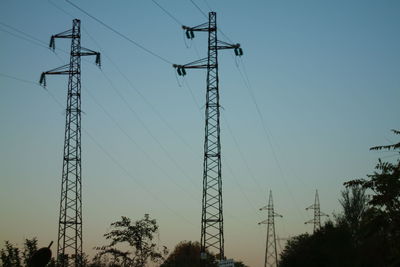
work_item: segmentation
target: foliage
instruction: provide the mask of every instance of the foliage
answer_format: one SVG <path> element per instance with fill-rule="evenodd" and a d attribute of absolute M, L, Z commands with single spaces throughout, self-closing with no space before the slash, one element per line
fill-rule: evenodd
<path fill-rule="evenodd" d="M 400 141 L 399 143 L 395 143 L 395 144 L 379 146 L 371 147 L 370 150 L 396 150 L 400 149 Z M 398 130 L 391 129 L 393 130 L 391 130 L 394 134 L 399 135 L 400 135 L 400 131 Z"/>
<path fill-rule="evenodd" d="M 158 226 L 155 219 L 151 219 L 147 213 L 143 219 L 133 222 L 129 218 L 122 216 L 120 221 L 115 222 L 111 224 L 112 230 L 104 235 L 106 239 L 110 240 L 110 244 L 95 248 L 100 251 L 93 260 L 101 263 L 104 256 L 111 256 L 107 259 L 109 262 L 109 266 L 117 266 L 144 267 L 148 261 L 156 263 L 162 261 L 164 256 L 168 253 L 166 247 L 164 247 L 162 252 L 157 249 L 157 244 L 153 242 L 154 235 L 158 233 Z M 124 252 L 121 247 L 125 245 L 130 248 Z"/>
<path fill-rule="evenodd" d="M 5 248 L 0 250 L 0 266 L 5 267 L 31 267 L 32 263 L 31 261 L 32 257 L 38 250 L 37 244 L 38 242 L 36 237 L 30 239 L 25 239 L 24 242 L 22 251 L 17 247 L 9 242 L 10 241 L 5 241 Z M 48 264 L 47 267 L 55 267 L 55 265 Z"/>
<path fill-rule="evenodd" d="M 199 242 L 183 241 L 176 245 L 173 251 L 163 263 L 160 267 L 178 266 L 183 267 L 201 267 L 200 260 L 200 255 L 201 247 Z M 207 252 L 207 266 L 214 267 L 218 266 L 216 260 L 216 256 L 211 253 Z"/>
<path fill-rule="evenodd" d="M 353 256 L 354 254 L 354 249 L 351 240 L 351 234 L 346 226 L 337 227 L 330 221 L 312 235 L 304 234 L 291 238 L 281 254 L 281 258 L 280 267 L 293 266 L 343 266 L 354 266 Z"/>
<path fill-rule="evenodd" d="M 5 267 L 22 267 L 21 263 L 20 252 L 19 248 L 13 246 L 9 241 L 5 241 L 5 248 L 0 250 L 0 257 L 2 262 L 2 266 Z"/>
<path fill-rule="evenodd" d="M 236 267 L 250 267 L 246 265 L 241 261 L 236 261 L 234 262 L 235 266 Z"/>
<path fill-rule="evenodd" d="M 199 242 L 186 241 L 182 241 L 176 245 L 174 249 L 168 257 L 159 267 L 201 267 L 200 255 L 201 247 Z M 210 252 L 206 251 L 207 256 L 207 260 L 204 264 L 208 267 L 218 267 L 217 256 Z M 249 267 L 240 261 L 235 261 L 235 267 Z"/>
<path fill-rule="evenodd" d="M 281 266 L 374 266 L 400 266 L 400 159 L 395 162 L 384 162 L 379 159 L 374 172 L 363 179 L 356 179 L 345 183 L 346 190 L 342 192 L 342 197 L 339 201 L 343 209 L 342 213 L 337 216 L 336 224 L 328 223 L 313 235 L 300 235 L 291 239 L 281 255 Z M 400 150 L 400 142 L 392 145 L 374 147 L 370 150 Z M 369 197 L 365 196 L 367 191 L 373 194 Z M 392 131 L 399 135 L 400 131 Z"/>
<path fill-rule="evenodd" d="M 29 263 L 34 253 L 38 250 L 37 245 L 37 238 L 33 237 L 35 238 L 29 239 L 25 239 L 24 245 L 24 249 L 22 254 L 23 262 L 24 262 L 25 266 L 29 266 Z"/>
<path fill-rule="evenodd" d="M 368 197 L 366 196 L 365 189 L 358 185 L 354 185 L 347 188 L 341 192 L 342 198 L 343 199 L 339 199 L 339 203 L 341 204 L 343 211 L 336 219 L 338 224 L 345 224 L 354 232 L 358 231 L 359 229 L 362 218 L 367 208 Z"/>
<path fill-rule="evenodd" d="M 366 243 L 379 248 L 386 247 L 382 254 L 382 260 L 388 265 L 400 265 L 400 176 L 400 160 L 398 159 L 395 163 L 389 162 L 383 162 L 380 158 L 373 174 L 367 175 L 367 179 L 355 179 L 344 184 L 347 186 L 359 186 L 374 193 L 368 203 L 371 209 L 364 223 L 364 238 Z M 400 151 L 400 143 L 390 145 L 373 147 L 371 150 L 379 150 L 383 149 Z M 400 131 L 392 130 L 395 134 L 399 135 Z"/>

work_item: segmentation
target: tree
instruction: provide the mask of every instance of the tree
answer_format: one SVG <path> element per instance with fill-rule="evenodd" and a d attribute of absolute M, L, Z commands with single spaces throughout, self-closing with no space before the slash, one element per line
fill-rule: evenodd
<path fill-rule="evenodd" d="M 353 266 L 360 267 L 369 266 L 373 267 L 388 266 L 400 266 L 400 161 L 393 162 L 384 162 L 379 159 L 374 173 L 369 175 L 364 179 L 356 179 L 345 183 L 346 190 L 342 192 L 342 199 L 339 200 L 344 210 L 337 217 L 336 224 L 328 223 L 313 235 L 300 235 L 290 240 L 281 255 L 281 266 Z M 372 147 L 371 150 L 400 150 L 400 143 L 389 145 Z M 400 131 L 392 130 L 395 134 L 399 135 Z M 366 193 L 373 192 L 367 199 Z"/>
<path fill-rule="evenodd" d="M 38 264 L 37 260 L 39 255 L 39 259 L 43 252 L 47 250 L 47 255 L 50 253 L 51 254 L 50 246 L 45 248 L 38 249 L 38 241 L 36 237 L 29 239 L 25 239 L 23 248 L 22 252 L 18 247 L 16 247 L 8 241 L 5 241 L 5 248 L 0 250 L 0 266 L 5 267 L 32 267 L 43 266 L 45 264 Z M 45 266 L 50 267 L 56 267 L 53 257 L 50 262 Z"/>
<path fill-rule="evenodd" d="M 120 221 L 115 222 L 111 224 L 112 230 L 104 235 L 106 239 L 110 240 L 110 245 L 95 248 L 100 252 L 96 255 L 95 260 L 100 261 L 102 257 L 107 255 L 111 257 L 110 262 L 110 266 L 119 266 L 123 267 L 127 266 L 134 267 L 144 267 L 148 261 L 157 263 L 162 261 L 164 256 L 168 253 L 166 247 L 163 247 L 163 251 L 159 251 L 157 248 L 157 244 L 153 242 L 154 235 L 158 232 L 158 226 L 155 219 L 150 219 L 149 215 L 146 213 L 143 219 L 133 222 L 129 218 L 122 216 Z M 120 248 L 123 246 L 129 246 L 128 250 L 124 251 Z"/>
<path fill-rule="evenodd" d="M 236 261 L 234 262 L 235 266 L 236 267 L 249 267 L 246 265 L 241 261 Z"/>
<path fill-rule="evenodd" d="M 22 267 L 21 263 L 20 252 L 19 248 L 16 247 L 8 241 L 5 241 L 5 248 L 0 250 L 0 256 L 2 263 L 2 267 Z"/>
<path fill-rule="evenodd" d="M 302 234 L 289 239 L 281 255 L 279 267 L 306 266 L 312 267 L 323 266 L 344 266 L 354 266 L 354 248 L 351 239 L 351 234 L 347 227 L 334 225 L 332 222 L 328 222 L 312 235 L 306 234 Z"/>
<path fill-rule="evenodd" d="M 362 218 L 367 208 L 368 198 L 365 193 L 365 189 L 363 187 L 356 185 L 351 186 L 347 188 L 341 192 L 342 198 L 338 200 L 341 205 L 343 210 L 341 215 L 337 216 L 337 223 L 347 225 L 351 229 L 353 233 L 358 231 Z"/>
<path fill-rule="evenodd" d="M 201 267 L 200 257 L 200 253 L 201 247 L 199 242 L 185 241 L 178 243 L 172 252 L 164 262 L 162 263 L 160 267 Z M 209 252 L 205 252 L 207 253 L 207 261 L 206 266 L 213 267 L 218 267 L 215 255 Z"/>
<path fill-rule="evenodd" d="M 24 245 L 24 249 L 22 255 L 25 266 L 29 266 L 31 258 L 38 249 L 37 246 L 37 238 L 35 237 L 31 239 L 25 239 Z"/>
<path fill-rule="evenodd" d="M 381 256 L 379 264 L 387 266 L 400 266 L 400 172 L 400 162 L 399 158 L 395 163 L 389 162 L 385 162 L 379 159 L 373 174 L 367 175 L 367 179 L 356 179 L 345 183 L 345 187 L 359 186 L 365 189 L 374 192 L 368 202 L 370 209 L 364 221 L 363 226 L 364 250 L 372 252 L 375 254 L 373 250 L 377 250 L 381 251 Z M 369 149 L 373 150 L 389 150 L 400 151 L 400 142 L 395 144 L 373 147 Z M 393 134 L 400 135 L 400 131 L 396 130 L 392 130 Z"/>

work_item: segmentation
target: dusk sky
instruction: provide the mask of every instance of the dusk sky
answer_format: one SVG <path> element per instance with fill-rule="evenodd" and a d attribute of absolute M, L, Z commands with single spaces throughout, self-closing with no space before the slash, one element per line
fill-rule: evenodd
<path fill-rule="evenodd" d="M 400 69 L 400 2 L 395 0 L 289 0 L 285 1 L 255 0 L 156 0 L 172 17 L 150 0 L 110 1 L 71 1 L 97 18 L 128 37 L 148 51 L 124 39 L 64 1 L 1 0 L 0 5 L 0 124 L 0 248 L 6 239 L 21 246 L 24 238 L 37 237 L 42 247 L 57 239 L 65 118 L 67 76 L 48 76 L 46 91 L 38 83 L 41 72 L 69 63 L 70 39 L 57 39 L 55 52 L 47 48 L 51 35 L 70 29 L 74 18 L 80 18 L 82 27 L 82 46 L 102 53 L 101 71 L 94 63 L 94 58 L 89 57 L 82 59 L 82 121 L 83 241 L 85 254 L 94 255 L 93 247 L 107 243 L 102 235 L 109 230 L 109 224 L 124 216 L 139 220 L 147 212 L 160 225 L 159 244 L 171 249 L 182 240 L 199 241 L 200 235 L 206 70 L 188 70 L 185 79 L 176 75 L 171 63 L 184 64 L 207 56 L 207 33 L 195 33 L 194 41 L 186 40 L 181 25 L 195 26 L 208 21 L 204 14 L 212 10 L 217 12 L 218 38 L 228 42 L 240 43 L 244 52 L 243 58 L 236 58 L 232 50 L 219 51 L 219 76 L 220 86 L 223 199 L 226 256 L 256 267 L 264 265 L 266 226 L 256 224 L 267 218 L 266 212 L 257 210 L 267 204 L 267 191 L 272 190 L 276 212 L 284 216 L 275 220 L 277 237 L 284 238 L 312 231 L 312 225 L 303 224 L 314 215 L 304 209 L 313 203 L 316 188 L 319 193 L 322 211 L 332 216 L 340 210 L 339 197 L 345 181 L 363 177 L 372 172 L 378 158 L 393 159 L 394 152 L 369 152 L 371 146 L 395 143 L 390 129 L 399 129 Z"/>

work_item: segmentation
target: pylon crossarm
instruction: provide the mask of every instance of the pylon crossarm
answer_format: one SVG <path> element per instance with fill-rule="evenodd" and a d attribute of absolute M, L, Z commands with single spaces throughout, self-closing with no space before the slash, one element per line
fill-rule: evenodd
<path fill-rule="evenodd" d="M 283 216 L 279 214 L 274 212 L 273 215 L 275 217 L 279 217 L 283 218 Z"/>
<path fill-rule="evenodd" d="M 228 43 L 223 41 L 218 40 L 216 48 L 218 50 L 229 49 L 233 49 L 235 53 L 236 56 L 242 56 L 243 54 L 243 50 L 240 45 L 239 43 L 233 44 Z M 213 48 L 214 50 L 216 49 L 214 48 Z"/>
<path fill-rule="evenodd" d="M 96 60 L 95 61 L 96 65 L 101 66 L 101 56 L 100 52 L 95 51 L 82 47 L 81 46 L 81 51 L 79 53 L 80 56 L 96 56 Z"/>
<path fill-rule="evenodd" d="M 315 220 L 313 219 L 310 220 L 305 222 L 305 224 L 308 224 L 315 223 Z"/>
<path fill-rule="evenodd" d="M 206 58 L 202 58 L 204 59 L 197 60 L 187 64 L 182 65 L 174 64 L 173 65 L 174 68 L 176 69 L 179 76 L 185 76 L 186 74 L 185 68 L 186 69 L 207 69 L 208 67 L 213 68 L 217 67 L 216 66 L 216 64 L 212 64 L 208 65 L 208 59 Z"/>
<path fill-rule="evenodd" d="M 319 214 L 319 216 L 324 216 L 329 217 L 329 215 L 324 213 L 320 211 Z"/>
<path fill-rule="evenodd" d="M 184 26 L 184 25 L 182 26 L 183 30 L 185 30 L 186 35 L 187 39 L 192 39 L 195 37 L 194 34 L 195 31 L 200 31 L 207 32 L 205 31 L 211 32 L 209 31 L 214 31 L 217 29 L 214 27 L 210 27 L 209 23 L 203 23 L 203 24 L 193 27 Z"/>
<path fill-rule="evenodd" d="M 183 29 L 187 31 L 208 31 L 209 29 L 209 23 L 208 22 L 192 27 L 187 26 L 183 25 L 182 28 Z"/>
<path fill-rule="evenodd" d="M 70 70 L 69 72 L 69 64 L 67 64 L 60 67 L 56 68 L 55 68 L 51 70 L 44 72 L 46 75 L 57 74 L 69 74 Z"/>
<path fill-rule="evenodd" d="M 310 206 L 305 209 L 305 210 L 314 209 L 315 209 L 315 204 L 314 204 Z"/>
<path fill-rule="evenodd" d="M 74 37 L 73 32 L 72 28 L 71 30 L 70 28 L 69 30 L 67 30 L 63 32 L 59 33 L 55 35 L 53 35 L 55 39 L 56 38 L 70 38 Z"/>
<path fill-rule="evenodd" d="M 182 65 L 184 68 L 193 68 L 200 67 L 204 66 L 207 67 L 207 60 L 209 59 L 205 58 L 203 58 L 198 60 Z"/>
<path fill-rule="evenodd" d="M 43 86 L 44 87 L 46 87 L 46 75 L 65 75 L 70 73 L 69 68 L 69 64 L 67 64 L 65 65 L 42 73 L 40 77 L 39 84 Z"/>
<path fill-rule="evenodd" d="M 81 50 L 79 54 L 81 56 L 88 56 L 100 54 L 99 52 L 95 51 L 82 47 L 81 46 Z"/>
<path fill-rule="evenodd" d="M 258 223 L 258 225 L 264 224 L 268 224 L 268 220 L 264 220 L 264 221 Z"/>
<path fill-rule="evenodd" d="M 240 46 L 240 44 L 232 44 L 222 41 L 218 40 L 217 45 L 217 49 L 230 49 L 239 48 Z"/>
<path fill-rule="evenodd" d="M 77 37 L 73 35 L 73 30 L 71 29 L 51 36 L 50 41 L 49 47 L 53 49 L 54 51 L 55 47 L 55 38 L 70 38 Z"/>

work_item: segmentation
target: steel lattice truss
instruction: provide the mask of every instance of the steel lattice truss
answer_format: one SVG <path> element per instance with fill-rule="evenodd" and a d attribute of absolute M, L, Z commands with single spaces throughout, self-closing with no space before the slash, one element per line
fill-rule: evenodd
<path fill-rule="evenodd" d="M 283 216 L 276 213 L 275 213 L 273 204 L 272 191 L 270 191 L 268 205 L 263 207 L 264 208 L 260 208 L 260 210 L 267 210 L 268 212 L 268 216 L 267 220 L 261 222 L 258 224 L 267 224 L 267 233 L 266 244 L 265 261 L 264 266 L 267 267 L 277 267 L 278 265 L 278 259 L 276 242 L 275 225 L 274 218 L 277 217 L 281 217 Z"/>
<path fill-rule="evenodd" d="M 203 175 L 202 212 L 201 227 L 201 246 L 202 258 L 204 259 L 206 250 L 215 250 L 221 260 L 224 258 L 224 241 L 223 216 L 221 162 L 220 123 L 219 77 L 218 76 L 218 50 L 225 49 L 234 49 L 236 55 L 239 56 L 243 54 L 239 44 L 231 44 L 217 40 L 217 33 L 216 12 L 209 12 L 209 22 L 193 27 L 182 26 L 186 32 L 186 36 L 190 39 L 194 38 L 194 32 L 208 32 L 208 55 L 207 57 L 185 65 L 172 65 L 176 68 L 179 75 L 186 75 L 185 69 L 207 69 L 207 83 L 205 117 L 205 131 L 204 152 Z"/>
<path fill-rule="evenodd" d="M 313 228 L 313 232 L 315 233 L 321 226 L 321 217 L 325 216 L 329 217 L 330 216 L 320 211 L 320 205 L 318 192 L 316 189 L 315 199 L 314 204 L 306 208 L 306 210 L 312 209 L 313 211 L 314 209 L 314 215 L 313 219 L 306 222 L 305 223 L 305 224 L 309 224 L 312 223 L 314 227 Z"/>
<path fill-rule="evenodd" d="M 81 56 L 92 55 L 96 55 L 96 63 L 100 66 L 100 53 L 81 47 L 80 19 L 73 19 L 73 29 L 51 36 L 50 47 L 55 49 L 55 38 L 67 38 L 71 39 L 71 50 L 70 63 L 61 67 L 42 73 L 40 83 L 46 86 L 46 75 L 53 75 L 60 74 L 69 75 L 68 84 L 65 133 L 63 157 L 63 163 L 61 193 L 58 234 L 57 259 L 59 266 L 82 266 L 82 194 L 81 145 Z"/>
<path fill-rule="evenodd" d="M 206 101 L 205 118 L 206 118 L 205 125 L 204 160 L 202 208 L 201 244 L 203 248 L 214 248 L 218 250 L 223 257 L 224 253 L 223 219 L 222 192 L 221 165 L 220 123 L 220 112 L 218 80 L 217 35 L 216 26 L 216 13 L 210 13 L 209 20 L 208 54 L 207 83 Z"/>

